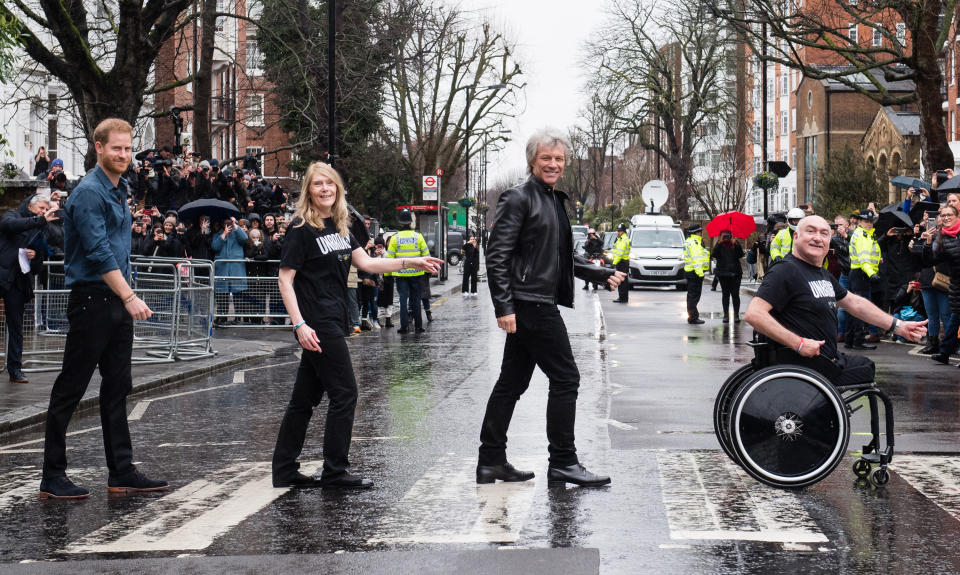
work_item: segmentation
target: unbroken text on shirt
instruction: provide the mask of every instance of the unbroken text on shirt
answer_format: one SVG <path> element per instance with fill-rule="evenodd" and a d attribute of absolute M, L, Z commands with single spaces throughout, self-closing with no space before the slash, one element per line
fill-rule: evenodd
<path fill-rule="evenodd" d="M 834 298 L 835 294 L 832 283 L 826 280 L 818 280 L 816 281 L 810 281 L 808 284 L 814 297 L 819 298 Z"/>
<path fill-rule="evenodd" d="M 345 250 L 350 251 L 350 242 L 345 238 L 338 234 L 331 234 L 315 238 L 317 243 L 324 255 L 336 250 Z"/>

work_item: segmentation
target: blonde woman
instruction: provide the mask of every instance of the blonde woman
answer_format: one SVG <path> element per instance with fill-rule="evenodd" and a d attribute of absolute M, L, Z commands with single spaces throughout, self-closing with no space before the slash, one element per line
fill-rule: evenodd
<path fill-rule="evenodd" d="M 283 244 L 279 274 L 279 290 L 303 353 L 291 397 L 281 424 L 273 457 L 272 474 L 274 487 L 314 488 L 371 488 L 373 481 L 350 473 L 348 456 L 357 396 L 357 387 L 345 338 L 348 321 L 347 276 L 351 265 L 370 273 L 395 272 L 405 268 L 415 268 L 435 273 L 443 261 L 432 257 L 402 258 L 371 258 L 348 230 L 349 217 L 342 178 L 332 167 L 319 161 L 308 166 L 304 176 L 301 194 Z M 298 458 L 302 449 L 313 408 L 319 404 L 325 392 L 329 398 L 323 444 L 324 464 L 320 478 L 307 476 L 299 472 Z"/>

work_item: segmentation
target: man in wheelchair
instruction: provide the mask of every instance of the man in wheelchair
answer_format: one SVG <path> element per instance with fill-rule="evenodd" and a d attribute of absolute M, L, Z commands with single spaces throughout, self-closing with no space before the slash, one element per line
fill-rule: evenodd
<path fill-rule="evenodd" d="M 894 333 L 912 341 L 919 341 L 926 333 L 926 322 L 901 321 L 884 312 L 868 300 L 848 291 L 822 266 L 828 252 L 832 233 L 827 220 L 813 214 L 802 219 L 795 230 L 792 253 L 768 270 L 759 289 L 747 308 L 744 319 L 758 332 L 783 346 L 775 351 L 775 363 L 789 363 L 811 368 L 822 374 L 836 386 L 842 386 L 873 382 L 875 369 L 872 361 L 867 357 L 837 353 L 837 307 L 870 324 L 889 327 Z"/>

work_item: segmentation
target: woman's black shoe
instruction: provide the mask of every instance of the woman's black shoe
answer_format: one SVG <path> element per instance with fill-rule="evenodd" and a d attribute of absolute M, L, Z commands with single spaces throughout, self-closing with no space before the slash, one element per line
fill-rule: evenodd
<path fill-rule="evenodd" d="M 515 469 L 509 462 L 502 465 L 496 465 L 492 466 L 478 465 L 476 471 L 476 482 L 479 484 L 488 484 L 493 483 L 498 479 L 507 482 L 521 482 L 534 478 L 535 474 L 531 471 L 523 471 Z"/>
<path fill-rule="evenodd" d="M 359 476 L 354 475 L 348 472 L 345 472 L 332 478 L 321 478 L 320 482 L 320 486 L 325 489 L 368 489 L 373 487 L 373 481 Z"/>
<path fill-rule="evenodd" d="M 307 476 L 299 472 L 286 479 L 280 480 L 276 478 L 273 479 L 273 486 L 276 488 L 316 488 L 322 486 L 321 480 L 313 477 Z"/>
<path fill-rule="evenodd" d="M 931 355 L 930 358 L 942 364 L 948 364 L 949 356 L 941 353 L 936 353 L 938 354 Z"/>

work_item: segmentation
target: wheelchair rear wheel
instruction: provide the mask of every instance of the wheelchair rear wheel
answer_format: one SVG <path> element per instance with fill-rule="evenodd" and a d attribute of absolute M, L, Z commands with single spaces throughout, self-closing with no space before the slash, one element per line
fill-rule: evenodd
<path fill-rule="evenodd" d="M 844 457 L 849 439 L 849 415 L 843 399 L 830 382 L 814 371 L 795 366 L 775 366 L 761 369 L 750 375 L 734 392 L 726 416 L 728 437 L 737 462 L 755 479 L 775 487 L 802 487 L 816 483 L 831 473 Z"/>
<path fill-rule="evenodd" d="M 730 439 L 728 423 L 729 409 L 737 389 L 756 370 L 752 364 L 747 364 L 736 371 L 728 377 L 719 390 L 716 399 L 713 413 L 715 434 L 724 452 L 733 460 L 737 461 Z"/>

